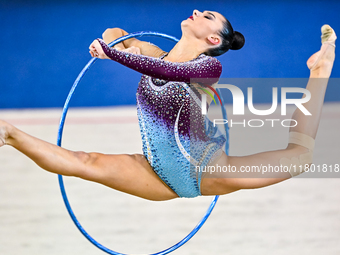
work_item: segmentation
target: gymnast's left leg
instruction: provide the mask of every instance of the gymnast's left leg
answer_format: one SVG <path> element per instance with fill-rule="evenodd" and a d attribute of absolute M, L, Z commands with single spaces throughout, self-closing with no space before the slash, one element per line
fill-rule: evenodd
<path fill-rule="evenodd" d="M 217 166 L 235 166 L 236 172 L 216 172 L 203 176 L 201 184 L 202 195 L 219 195 L 229 193 L 241 189 L 250 189 L 263 187 L 277 183 L 290 178 L 298 172 L 302 168 L 308 166 L 312 163 L 312 156 L 314 143 L 320 120 L 324 97 L 328 82 L 332 69 L 335 57 L 335 44 L 336 36 L 334 30 L 327 25 L 322 27 L 322 43 L 321 50 L 310 57 L 306 64 L 310 69 L 310 78 L 306 88 L 311 94 L 311 99 L 303 105 L 312 115 L 308 116 L 303 114 L 299 109 L 296 109 L 292 117 L 298 124 L 294 127 L 290 127 L 290 138 L 287 148 L 280 150 L 260 153 L 248 156 L 238 157 L 227 156 L 225 153 L 213 164 L 217 170 Z M 241 171 L 247 167 L 259 167 L 264 165 L 282 168 L 277 172 L 257 172 L 247 173 Z M 288 172 L 289 169 L 298 171 Z"/>

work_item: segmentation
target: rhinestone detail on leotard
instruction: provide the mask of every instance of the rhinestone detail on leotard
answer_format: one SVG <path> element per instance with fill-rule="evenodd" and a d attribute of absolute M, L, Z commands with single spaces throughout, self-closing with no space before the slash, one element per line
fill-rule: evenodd
<path fill-rule="evenodd" d="M 226 140 L 225 136 L 220 134 L 210 121 L 201 114 L 201 96 L 191 82 L 195 79 L 200 79 L 201 83 L 212 84 L 218 81 L 221 71 L 221 63 L 216 59 L 202 54 L 195 59 L 187 62 L 171 62 L 156 58 L 128 53 L 109 48 L 103 41 L 99 40 L 106 55 L 112 59 L 143 74 L 137 90 L 137 110 L 143 146 L 143 153 L 154 170 L 163 181 L 181 197 L 193 197 L 201 195 L 200 189 L 201 173 L 196 171 L 196 167 L 205 167 L 216 154 L 220 154 Z"/>

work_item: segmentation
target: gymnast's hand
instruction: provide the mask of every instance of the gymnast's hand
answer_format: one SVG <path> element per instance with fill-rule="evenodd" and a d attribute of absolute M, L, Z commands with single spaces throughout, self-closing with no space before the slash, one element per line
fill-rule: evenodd
<path fill-rule="evenodd" d="M 131 47 L 124 49 L 120 50 L 122 51 L 127 52 L 134 54 L 138 54 L 137 55 L 141 54 L 141 52 L 140 48 L 135 46 L 131 46 Z"/>
<path fill-rule="evenodd" d="M 94 57 L 102 59 L 109 59 L 109 58 L 104 52 L 99 42 L 97 41 L 99 40 L 94 40 L 89 47 L 90 53 L 92 57 Z"/>

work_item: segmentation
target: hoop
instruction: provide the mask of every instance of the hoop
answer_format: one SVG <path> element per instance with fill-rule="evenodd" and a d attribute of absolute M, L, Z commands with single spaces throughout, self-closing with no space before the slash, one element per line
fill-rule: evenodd
<path fill-rule="evenodd" d="M 68 212 L 71 218 L 76 226 L 83 235 L 94 245 L 103 251 L 109 254 L 114 255 L 127 255 L 122 253 L 116 252 L 107 248 L 98 242 L 87 233 L 78 220 L 75 215 L 72 209 L 67 196 L 64 184 L 62 175 L 58 175 L 59 184 L 63 199 Z M 69 108 L 69 104 L 77 86 L 88 70 L 94 64 L 97 59 L 93 57 L 86 65 L 83 69 L 79 74 L 70 90 L 70 91 L 64 105 L 58 131 L 57 145 L 61 147 L 62 137 L 63 131 L 67 113 Z M 176 244 L 166 249 L 156 253 L 150 254 L 151 255 L 162 255 L 167 254 L 179 248 L 193 237 L 203 225 L 206 221 L 215 206 L 219 196 L 215 196 L 203 217 L 192 231 L 179 242 Z M 161 33 L 148 31 L 143 31 L 139 32 L 132 33 L 117 39 L 109 44 L 110 47 L 127 39 L 134 37 L 140 37 L 145 35 L 149 36 L 153 36 L 165 38 L 176 42 L 179 40 L 174 37 Z M 225 110 L 223 106 L 221 111 Z M 228 147 L 226 143 L 226 150 Z"/>

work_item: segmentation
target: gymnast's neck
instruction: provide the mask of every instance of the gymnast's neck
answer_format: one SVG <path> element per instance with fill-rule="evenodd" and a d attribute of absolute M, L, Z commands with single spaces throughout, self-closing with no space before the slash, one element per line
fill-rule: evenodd
<path fill-rule="evenodd" d="M 183 35 L 182 37 L 169 53 L 165 58 L 165 60 L 173 62 L 184 62 L 192 60 L 196 58 L 201 54 L 206 51 L 206 47 L 205 43 L 200 40 L 196 38 L 185 36 Z"/>

